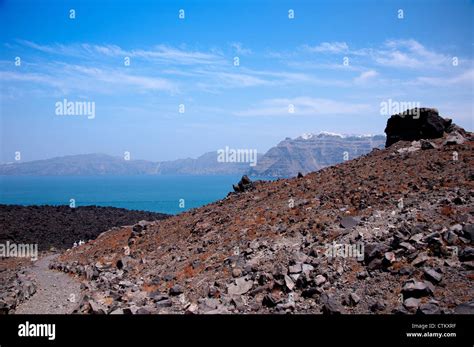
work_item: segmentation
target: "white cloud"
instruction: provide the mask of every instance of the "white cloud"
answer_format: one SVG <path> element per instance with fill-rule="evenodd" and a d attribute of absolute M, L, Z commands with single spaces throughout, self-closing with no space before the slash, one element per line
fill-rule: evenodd
<path fill-rule="evenodd" d="M 324 42 L 316 46 L 312 46 L 306 45 L 303 46 L 303 50 L 314 53 L 327 53 L 336 54 L 345 53 L 349 51 L 349 47 L 346 42 Z"/>
<path fill-rule="evenodd" d="M 419 69 L 436 68 L 449 65 L 451 58 L 445 55 L 430 50 L 414 39 L 407 40 L 387 40 L 382 47 L 376 50 L 371 51 L 372 57 L 376 63 L 384 66 L 404 68 Z"/>
<path fill-rule="evenodd" d="M 463 72 L 457 75 L 449 77 L 423 77 L 425 76 L 417 77 L 413 82 L 409 82 L 408 84 L 421 85 L 427 85 L 441 87 L 445 86 L 462 85 L 470 85 L 472 89 L 474 86 L 474 69 L 470 69 Z"/>
<path fill-rule="evenodd" d="M 79 43 L 66 45 L 62 44 L 41 45 L 27 40 L 17 40 L 20 44 L 29 48 L 40 51 L 44 53 L 70 56 L 77 57 L 82 57 L 95 58 L 99 55 L 111 57 L 122 57 L 139 58 L 153 61 L 158 63 L 162 63 L 172 65 L 185 65 L 208 64 L 220 64 L 224 62 L 224 58 L 215 52 L 204 52 L 165 45 L 157 45 L 150 49 L 143 49 L 127 50 L 115 45 L 97 45 L 85 43 Z"/>
<path fill-rule="evenodd" d="M 388 40 L 376 48 L 350 49 L 347 42 L 324 42 L 316 46 L 305 46 L 290 53 L 281 52 L 273 57 L 279 60 L 279 65 L 269 64 L 273 69 L 261 69 L 251 68 L 253 61 L 249 58 L 246 63 L 239 67 L 232 66 L 232 56 L 227 56 L 215 49 L 203 51 L 189 49 L 185 46 L 174 47 L 166 45 L 158 45 L 148 49 L 124 49 L 116 45 L 100 45 L 81 43 L 64 45 L 58 44 L 42 45 L 29 41 L 19 41 L 21 45 L 42 52 L 51 61 L 51 54 L 66 55 L 79 65 L 66 65 L 65 71 L 61 71 L 64 67 L 60 65 L 53 66 L 44 62 L 44 57 L 38 59 L 38 63 L 31 59 L 24 62 L 29 66 L 30 75 L 5 75 L 3 79 L 7 78 L 20 82 L 24 78 L 32 82 L 43 83 L 62 90 L 94 89 L 99 92 L 111 93 L 120 88 L 130 87 L 132 91 L 146 91 L 191 92 L 197 90 L 214 93 L 227 89 L 255 87 L 259 88 L 290 87 L 306 88 L 310 87 L 338 87 L 343 88 L 367 85 L 369 81 L 377 81 L 377 86 L 387 86 L 391 83 L 404 84 L 437 85 L 454 85 L 472 82 L 472 72 L 462 70 L 471 65 L 472 61 L 460 59 L 463 64 L 458 67 L 460 75 L 452 77 L 443 77 L 453 70 L 450 57 L 429 49 L 414 39 L 407 40 Z M 238 42 L 231 42 L 231 47 L 242 54 L 255 54 Z M 133 68 L 128 69 L 117 65 L 117 58 L 129 56 Z M 344 66 L 341 58 L 313 53 L 345 54 L 350 57 L 350 66 Z M 405 69 L 397 78 L 390 77 L 390 68 Z M 435 68 L 436 76 L 420 76 L 420 72 Z M 1 64 L 0 69 L 11 70 L 11 61 L 4 68 Z M 328 70 L 337 70 L 327 74 Z"/>
<path fill-rule="evenodd" d="M 214 53 L 210 53 L 195 51 L 181 49 L 163 45 L 158 45 L 152 50 L 133 50 L 128 54 L 132 57 L 136 57 L 143 58 L 170 64 L 196 65 L 197 64 L 215 64 L 222 63 L 224 59 Z"/>
<path fill-rule="evenodd" d="M 233 49 L 237 55 L 241 55 L 243 56 L 252 54 L 252 50 L 247 48 L 244 48 L 241 42 L 232 42 L 230 45 Z"/>
<path fill-rule="evenodd" d="M 234 112 L 234 115 L 239 116 L 315 116 L 338 115 L 356 115 L 372 111 L 370 104 L 352 103 L 329 99 L 300 96 L 302 97 L 267 99 L 254 107 L 245 110 Z M 290 105 L 294 105 L 294 113 L 289 113 Z"/>
<path fill-rule="evenodd" d="M 357 57 L 365 59 L 358 64 L 369 65 L 373 63 L 386 67 L 417 69 L 437 69 L 450 66 L 452 57 L 430 49 L 426 47 L 415 39 L 393 39 L 387 41 L 375 48 L 370 47 L 354 48 L 350 48 L 346 42 L 324 42 L 316 46 L 306 45 L 302 46 L 302 51 L 312 53 L 344 54 L 350 57 Z M 279 56 L 286 56 L 288 59 L 293 58 L 292 65 L 302 64 L 297 55 L 290 55 L 279 52 Z M 311 62 L 314 64 L 314 58 Z M 278 54 L 274 53 L 275 57 Z"/>
<path fill-rule="evenodd" d="M 78 91 L 108 94 L 118 92 L 129 92 L 163 91 L 175 94 L 178 90 L 178 86 L 173 82 L 165 78 L 137 75 L 117 69 L 107 68 L 99 68 L 61 63 L 62 64 L 54 63 L 44 67 L 41 73 L 27 72 L 5 71 L 0 71 L 0 81 L 11 83 L 17 82 L 22 83 L 33 83 L 51 87 L 61 93 L 80 92 Z"/>
<path fill-rule="evenodd" d="M 378 76 L 378 73 L 374 70 L 370 70 L 362 72 L 358 77 L 357 76 L 354 80 L 354 82 L 357 84 L 363 84 L 367 82 L 377 76 Z"/>
<path fill-rule="evenodd" d="M 227 87 L 249 87 L 254 86 L 269 85 L 273 83 L 269 80 L 257 77 L 250 74 L 238 73 L 222 72 L 214 73 L 214 74 L 210 73 L 212 78 L 212 75 L 223 83 L 223 85 L 227 85 Z"/>

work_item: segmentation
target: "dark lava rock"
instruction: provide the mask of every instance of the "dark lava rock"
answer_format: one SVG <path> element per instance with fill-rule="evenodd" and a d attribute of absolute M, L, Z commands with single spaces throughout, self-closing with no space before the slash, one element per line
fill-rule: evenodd
<path fill-rule="evenodd" d="M 463 231 L 466 238 L 468 238 L 471 242 L 474 241 L 474 224 L 468 224 L 463 227 Z"/>
<path fill-rule="evenodd" d="M 322 309 L 323 314 L 341 314 L 343 313 L 343 309 L 341 305 L 331 296 L 325 293 L 321 295 L 321 303 L 323 304 Z"/>
<path fill-rule="evenodd" d="M 172 301 L 170 299 L 167 299 L 163 300 L 156 302 L 155 307 L 159 309 L 162 308 L 171 307 L 172 305 Z"/>
<path fill-rule="evenodd" d="M 348 229 L 350 229 L 354 227 L 360 223 L 360 218 L 357 218 L 349 216 L 346 216 L 341 219 L 340 224 L 343 228 Z"/>
<path fill-rule="evenodd" d="M 459 314 L 474 314 L 474 300 L 472 300 L 472 301 L 460 304 L 461 305 L 456 306 L 455 310 L 454 308 L 454 313 Z"/>
<path fill-rule="evenodd" d="M 174 285 L 171 289 L 170 287 L 169 294 L 175 296 L 182 294 L 184 290 L 183 289 L 180 285 Z"/>
<path fill-rule="evenodd" d="M 278 304 L 279 300 L 274 297 L 274 296 L 270 294 L 266 294 L 268 295 L 265 295 L 262 301 L 262 305 L 268 307 L 274 307 Z"/>
<path fill-rule="evenodd" d="M 474 259 L 474 248 L 472 247 L 467 247 L 461 251 L 459 255 L 459 259 L 462 261 L 469 261 Z"/>
<path fill-rule="evenodd" d="M 138 309 L 136 313 L 136 314 L 143 315 L 148 315 L 152 313 L 147 309 L 142 307 Z"/>
<path fill-rule="evenodd" d="M 154 221 L 166 218 L 166 214 L 129 210 L 120 208 L 92 206 L 82 206 L 74 208 L 67 206 L 25 206 L 0 204 L 0 219 L 2 226 L 0 230 L 0 243 L 9 240 L 18 243 L 38 243 L 38 250 L 48 250 L 52 247 L 59 249 L 71 248 L 75 242 L 82 240 L 86 241 L 94 239 L 100 234 L 112 228 L 127 225 L 132 225 L 142 220 Z"/>
<path fill-rule="evenodd" d="M 418 298 L 426 296 L 432 295 L 432 290 L 428 284 L 429 283 L 424 282 L 420 282 L 413 280 L 408 280 L 402 289 L 402 292 L 405 298 L 413 297 Z"/>
<path fill-rule="evenodd" d="M 385 244 L 381 243 L 369 243 L 365 245 L 364 250 L 364 260 L 368 265 L 373 259 L 378 258 L 380 258 L 380 264 L 382 263 L 382 259 L 383 255 L 387 252 L 389 247 Z"/>
<path fill-rule="evenodd" d="M 431 302 L 429 303 L 423 304 L 418 307 L 417 313 L 422 314 L 440 314 L 441 312 L 439 307 L 438 304 Z"/>
<path fill-rule="evenodd" d="M 420 299 L 414 298 L 409 298 L 405 300 L 404 301 L 403 305 L 405 309 L 411 312 L 413 312 L 417 310 L 420 304 Z"/>
<path fill-rule="evenodd" d="M 441 138 L 444 132 L 449 129 L 452 121 L 451 120 L 440 117 L 436 109 L 428 108 L 415 108 L 396 115 L 392 115 L 388 120 L 385 130 L 386 135 L 387 135 L 385 148 L 399 141 L 411 141 L 423 139 L 430 139 Z"/>
<path fill-rule="evenodd" d="M 433 269 L 431 268 L 424 268 L 424 275 L 427 279 L 436 284 L 440 282 L 442 279 L 442 275 Z"/>
<path fill-rule="evenodd" d="M 234 191 L 239 193 L 254 189 L 254 184 L 247 175 L 244 175 L 238 183 L 237 185 L 233 185 L 233 187 Z"/>
<path fill-rule="evenodd" d="M 384 302 L 382 301 L 377 301 L 370 306 L 370 310 L 373 312 L 379 312 L 385 310 L 386 306 Z"/>
<path fill-rule="evenodd" d="M 349 304 L 352 306 L 356 306 L 360 301 L 360 297 L 355 293 L 350 293 L 349 298 Z"/>
<path fill-rule="evenodd" d="M 426 140 L 422 140 L 420 141 L 421 145 L 421 149 L 424 150 L 433 149 L 437 147 L 431 142 Z"/>

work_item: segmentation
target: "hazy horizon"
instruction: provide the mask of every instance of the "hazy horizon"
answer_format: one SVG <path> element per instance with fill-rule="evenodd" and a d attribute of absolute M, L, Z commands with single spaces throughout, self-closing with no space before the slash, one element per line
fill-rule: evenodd
<path fill-rule="evenodd" d="M 5 162 L 1 161 L 0 164 L 5 164 L 27 162 L 60 158 L 63 157 L 81 156 L 96 155 L 102 155 L 124 159 L 123 153 L 115 153 L 93 152 L 85 152 L 83 153 L 68 153 L 52 157 L 40 158 L 29 160 L 25 160 L 17 161 L 13 160 Z M 180 160 L 191 159 L 196 159 L 207 154 L 216 152 L 222 149 L 215 149 L 215 150 L 204 152 L 195 156 L 181 157 L 177 157 L 173 159 L 165 160 L 153 160 L 146 158 L 130 158 L 131 161 L 140 161 L 140 160 L 159 163 L 160 162 Z M 356 136 L 354 137 L 361 136 L 365 137 L 368 136 L 382 136 L 386 137 L 386 134 L 339 134 L 331 132 L 325 131 L 321 131 L 315 135 L 324 134 L 341 135 L 345 137 Z M 262 155 L 264 154 L 273 147 L 277 146 L 282 140 L 263 151 L 258 151 L 258 155 Z M 308 133 L 304 133 L 291 139 L 293 139 L 309 134 Z M 315 133 L 310 133 L 314 135 Z"/>

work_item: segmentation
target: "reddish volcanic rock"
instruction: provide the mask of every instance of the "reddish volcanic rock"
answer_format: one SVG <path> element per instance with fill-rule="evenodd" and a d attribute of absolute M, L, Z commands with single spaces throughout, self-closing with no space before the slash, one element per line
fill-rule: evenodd
<path fill-rule="evenodd" d="M 456 306 L 470 300 L 472 265 L 469 257 L 474 208 L 473 183 L 474 154 L 472 136 L 468 132 L 462 144 L 445 144 L 446 138 L 434 139 L 431 146 L 401 141 L 384 150 L 375 150 L 365 156 L 294 179 L 282 179 L 271 182 L 253 182 L 253 189 L 233 194 L 222 200 L 140 228 L 140 233 L 134 234 L 131 227 L 110 230 L 94 241 L 64 253 L 54 266 L 61 270 L 67 267 L 78 269 L 77 274 L 85 278 L 84 268 L 97 272 L 95 278 L 86 281 L 89 300 L 97 300 L 108 312 L 129 310 L 133 313 L 143 308 L 152 313 L 248 313 L 289 312 L 312 313 L 374 313 L 414 312 L 418 306 L 423 313 L 438 312 L 453 312 Z M 426 286 L 415 306 L 402 300 L 414 290 L 404 286 L 409 280 Z M 441 283 L 425 281 L 427 269 L 434 269 L 443 276 Z M 422 256 L 424 261 L 418 265 L 413 264 Z"/>

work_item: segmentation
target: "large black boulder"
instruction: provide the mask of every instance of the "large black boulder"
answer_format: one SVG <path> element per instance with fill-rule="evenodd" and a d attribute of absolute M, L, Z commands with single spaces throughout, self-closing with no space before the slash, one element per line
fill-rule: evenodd
<path fill-rule="evenodd" d="M 239 193 L 254 189 L 255 188 L 254 184 L 247 175 L 244 175 L 238 183 L 236 186 L 234 183 L 233 188 L 236 193 Z"/>
<path fill-rule="evenodd" d="M 451 126 L 452 120 L 441 117 L 436 109 L 430 108 L 414 108 L 399 114 L 393 115 L 388 119 L 386 129 L 385 127 L 386 139 L 386 148 L 399 141 L 414 141 L 422 139 L 433 139 L 443 137 L 444 131 L 448 132 Z"/>

